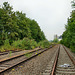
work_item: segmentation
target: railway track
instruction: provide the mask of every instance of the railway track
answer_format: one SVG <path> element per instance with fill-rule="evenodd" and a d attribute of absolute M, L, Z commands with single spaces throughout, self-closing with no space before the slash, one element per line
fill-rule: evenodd
<path fill-rule="evenodd" d="M 21 49 L 17 50 L 14 50 L 16 51 L 12 50 L 4 52 L 0 52 L 0 56 L 3 55 L 10 54 L 10 52 L 13 53 L 15 53 L 23 51 L 24 50 L 19 50 Z M 33 50 L 41 49 L 42 48 L 38 48 L 38 47 L 34 49 Z M 51 45 L 50 49 L 52 47 Z"/>
<path fill-rule="evenodd" d="M 6 60 L 0 61 L 0 74 L 6 71 L 7 70 L 8 70 L 15 66 L 19 64 L 32 58 L 42 53 L 47 50 L 49 49 L 47 48 L 45 49 L 39 49 L 25 54 L 19 55 L 17 56 Z"/>
<path fill-rule="evenodd" d="M 73 59 L 69 53 L 65 48 L 65 46 L 64 48 L 61 44 L 60 49 L 60 51 L 58 59 L 57 64 L 55 71 L 55 75 L 75 75 L 75 60 L 73 60 Z"/>
<path fill-rule="evenodd" d="M 50 63 L 49 61 L 44 71 L 42 71 L 44 72 L 40 74 L 43 75 L 75 75 L 75 60 L 71 53 L 69 52 L 65 46 L 61 45 L 59 45 L 56 49 L 54 53 L 54 54 L 50 60 Z M 25 61 L 27 61 L 32 58 L 46 51 L 47 50 L 49 49 L 40 49 L 29 53 L 18 56 L 11 59 L 9 59 L 5 61 L 0 62 L 0 73 L 2 73 L 6 71 L 7 70 L 12 69 L 10 68 L 14 67 L 19 64 Z"/>
<path fill-rule="evenodd" d="M 42 75 L 75 75 L 75 61 L 71 55 L 68 51 L 69 50 L 65 50 L 67 49 L 63 46 L 61 44 L 58 49 L 58 51 L 57 49 L 54 55 L 51 60 L 47 66 L 46 70 L 44 71 Z"/>
<path fill-rule="evenodd" d="M 0 56 L 3 55 L 9 54 L 10 52 L 10 51 L 8 52 L 0 52 Z M 12 53 L 21 52 L 19 51 L 11 51 Z"/>

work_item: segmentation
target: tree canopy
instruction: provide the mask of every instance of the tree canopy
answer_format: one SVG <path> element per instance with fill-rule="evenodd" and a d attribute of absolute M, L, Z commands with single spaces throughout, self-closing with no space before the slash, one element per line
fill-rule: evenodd
<path fill-rule="evenodd" d="M 63 39 L 62 39 L 61 43 L 70 48 L 71 48 L 72 51 L 75 52 L 75 11 L 74 9 L 71 13 L 71 15 L 69 19 L 68 17 L 68 21 L 66 25 L 65 24 L 65 29 L 66 29 L 62 36 Z M 72 7 L 75 8 L 75 1 L 72 1 Z"/>
<path fill-rule="evenodd" d="M 4 2 L 2 7 L 0 9 L 0 45 L 3 45 L 5 40 L 8 39 L 9 39 L 10 44 L 14 41 L 19 40 L 17 39 L 22 39 L 26 37 L 30 39 L 33 39 L 38 42 L 45 40 L 46 40 L 45 36 L 43 32 L 43 30 L 42 32 L 37 22 L 36 21 L 26 17 L 26 14 L 22 12 L 17 11 L 15 12 L 13 11 L 13 7 L 11 6 L 10 5 L 8 2 Z"/>

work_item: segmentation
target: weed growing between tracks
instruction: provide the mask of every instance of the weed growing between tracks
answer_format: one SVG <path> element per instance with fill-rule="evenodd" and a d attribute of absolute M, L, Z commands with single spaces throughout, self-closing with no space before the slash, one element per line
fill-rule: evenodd
<path fill-rule="evenodd" d="M 9 56 L 11 56 L 12 52 L 13 51 L 9 51 Z"/>
<path fill-rule="evenodd" d="M 29 58 L 30 57 L 32 56 L 32 53 L 29 53 L 24 55 Z"/>

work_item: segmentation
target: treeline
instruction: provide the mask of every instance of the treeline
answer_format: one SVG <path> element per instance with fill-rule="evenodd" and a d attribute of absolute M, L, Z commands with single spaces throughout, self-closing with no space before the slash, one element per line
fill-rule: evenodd
<path fill-rule="evenodd" d="M 72 51 L 75 52 L 75 11 L 74 9 L 71 13 L 71 15 L 68 19 L 68 21 L 66 25 L 65 24 L 65 29 L 66 29 L 62 36 L 62 40 L 61 43 L 70 48 L 71 48 Z M 72 7 L 75 8 L 75 1 L 72 1 Z"/>
<path fill-rule="evenodd" d="M 36 21 L 26 17 L 26 14 L 22 12 L 17 11 L 15 12 L 13 11 L 13 7 L 11 6 L 10 5 L 8 2 L 4 2 L 1 8 L 0 9 L 0 46 L 5 45 L 9 43 L 11 45 L 17 44 L 17 45 L 22 47 L 23 45 L 23 43 L 27 43 L 27 44 L 31 42 L 32 39 L 34 42 L 35 44 L 35 42 L 38 43 L 38 42 L 46 40 L 47 41 L 43 32 L 43 30 L 42 32 L 37 22 Z M 22 41 L 26 40 L 25 41 L 25 42 Z M 15 42 L 16 40 L 16 44 Z"/>

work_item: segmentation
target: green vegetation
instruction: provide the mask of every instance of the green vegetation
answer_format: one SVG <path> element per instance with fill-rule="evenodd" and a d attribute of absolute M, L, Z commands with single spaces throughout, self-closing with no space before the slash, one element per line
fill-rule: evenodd
<path fill-rule="evenodd" d="M 41 41 L 37 44 L 40 46 L 42 47 L 40 48 L 46 48 L 50 47 L 51 43 L 46 40 L 42 41 Z"/>
<path fill-rule="evenodd" d="M 9 56 L 11 56 L 12 52 L 13 51 L 9 51 Z"/>
<path fill-rule="evenodd" d="M 72 52 L 75 52 L 75 10 L 72 10 L 70 18 L 68 18 L 68 21 L 66 25 L 65 24 L 65 29 L 66 29 L 62 36 L 63 40 L 62 38 L 61 43 L 70 48 L 71 48 Z M 73 1 L 72 2 L 72 7 L 75 8 L 75 0 Z"/>
<path fill-rule="evenodd" d="M 30 57 L 32 56 L 32 53 L 29 53 L 24 55 L 29 58 Z"/>
<path fill-rule="evenodd" d="M 4 2 L 1 8 L 0 9 L 0 52 L 12 50 L 21 49 L 34 49 L 35 47 L 42 46 L 40 47 L 44 46 L 42 47 L 48 47 L 46 46 L 45 45 L 45 41 L 43 40 L 46 40 L 47 46 L 49 43 L 46 39 L 44 34 L 43 31 L 42 32 L 37 22 L 36 21 L 29 18 L 27 18 L 25 13 L 21 12 L 18 11 L 14 12 L 12 6 L 9 6 L 11 5 L 7 3 L 9 2 Z M 42 44 L 42 45 L 40 44 L 41 42 Z"/>
<path fill-rule="evenodd" d="M 22 39 L 24 40 L 18 40 L 13 42 L 12 45 L 14 48 L 23 49 L 33 49 L 37 47 L 37 42 L 35 40 L 31 39 L 31 40 L 27 38 Z"/>
<path fill-rule="evenodd" d="M 58 43 L 59 42 L 58 38 L 56 38 L 52 41 L 55 43 Z"/>

